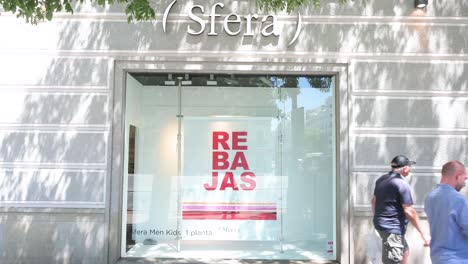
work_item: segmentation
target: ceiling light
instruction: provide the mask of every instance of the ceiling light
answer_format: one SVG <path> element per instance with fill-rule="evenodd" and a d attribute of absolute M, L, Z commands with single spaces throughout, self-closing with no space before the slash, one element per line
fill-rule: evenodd
<path fill-rule="evenodd" d="M 415 0 L 415 6 L 416 8 L 420 8 L 421 9 L 426 7 L 428 3 L 428 0 Z"/>
<path fill-rule="evenodd" d="M 217 84 L 217 82 L 214 78 L 214 74 L 210 74 L 210 77 L 208 81 L 207 79 L 207 85 L 210 86 L 216 86 Z"/>

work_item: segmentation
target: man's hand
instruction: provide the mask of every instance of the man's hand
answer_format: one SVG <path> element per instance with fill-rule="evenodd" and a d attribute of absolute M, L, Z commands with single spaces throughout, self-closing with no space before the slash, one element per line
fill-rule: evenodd
<path fill-rule="evenodd" d="M 429 235 L 423 234 L 421 235 L 424 242 L 424 244 L 422 244 L 426 247 L 429 247 L 430 246 L 431 238 Z"/>
<path fill-rule="evenodd" d="M 430 236 L 425 234 L 425 233 L 422 229 L 419 220 L 419 218 L 416 211 L 412 205 L 410 205 L 402 204 L 406 217 L 413 225 L 418 231 L 421 235 L 422 238 L 424 242 L 424 246 L 427 247 L 430 245 L 431 238 Z"/>

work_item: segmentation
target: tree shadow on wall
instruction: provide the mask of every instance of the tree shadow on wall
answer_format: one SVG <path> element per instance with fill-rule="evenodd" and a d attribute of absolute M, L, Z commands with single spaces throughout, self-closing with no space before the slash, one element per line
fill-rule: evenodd
<path fill-rule="evenodd" d="M 59 37 L 54 45 L 40 48 L 58 50 L 54 55 L 32 56 L 31 60 L 46 60 L 49 64 L 44 71 L 40 79 L 14 80 L 3 85 L 23 85 L 27 87 L 20 94 L 21 111 L 6 121 L 1 120 L 0 153 L 1 170 L 0 197 L 5 206 L 1 214 L 3 232 L 1 257 L 8 262 L 53 263 L 101 263 L 105 258 L 108 231 L 106 206 L 109 171 L 109 134 L 111 130 L 111 98 L 113 86 L 112 60 L 150 60 L 163 56 L 173 56 L 185 61 L 185 56 L 211 58 L 224 54 L 238 54 L 248 60 L 267 58 L 269 54 L 280 53 L 275 58 L 288 57 L 296 58 L 298 63 L 316 57 L 337 59 L 338 56 L 357 58 L 349 62 L 352 108 L 351 127 L 380 133 L 360 133 L 351 130 L 354 140 L 351 171 L 358 172 L 365 166 L 374 174 L 387 167 L 392 156 L 403 152 L 419 162 L 414 171 L 418 173 L 411 183 L 416 190 L 418 204 L 435 180 L 430 177 L 447 159 L 458 159 L 467 163 L 465 137 L 457 131 L 465 131 L 468 125 L 463 115 L 455 114 L 466 112 L 467 71 L 465 64 L 438 60 L 437 56 L 424 62 L 404 62 L 392 55 L 400 54 L 410 60 L 414 54 L 439 55 L 464 55 L 468 40 L 465 27 L 454 24 L 425 24 L 417 20 L 404 20 L 412 23 L 406 26 L 402 21 L 374 23 L 365 20 L 353 21 L 341 17 L 336 25 L 330 15 L 364 16 L 411 16 L 413 9 L 411 1 L 389 1 L 368 1 L 366 7 L 356 4 L 334 7 L 332 1 L 326 1 L 319 10 L 304 8 L 300 10 L 306 22 L 299 40 L 293 45 L 287 46 L 296 29 L 290 25 L 281 27 L 282 38 L 260 36 L 260 22 L 254 22 L 255 37 L 226 35 L 218 25 L 219 37 L 209 37 L 206 32 L 198 36 L 187 35 L 187 26 L 192 22 L 175 14 L 186 13 L 191 3 L 177 3 L 169 18 L 167 34 L 162 31 L 161 18 L 167 2 L 155 4 L 160 13 L 156 22 L 127 24 L 126 18 L 113 12 L 121 12 L 122 8 L 108 9 L 109 18 L 101 20 L 94 18 L 58 19 L 37 29 L 49 35 L 51 29 L 56 30 Z M 454 1 L 434 1 L 433 7 L 428 8 L 428 15 L 467 16 L 468 2 Z M 253 9 L 253 1 L 229 1 L 220 13 L 228 14 L 234 5 L 238 13 L 249 14 Z M 386 62 L 358 60 L 361 53 L 391 58 Z M 353 235 L 355 245 L 361 245 L 362 233 Z M 356 263 L 364 263 L 364 256 L 355 256 Z M 200 3 L 209 11 L 212 3 Z M 227 57 L 218 58 L 218 62 L 233 60 Z M 366 186 L 374 184 L 370 176 Z M 282 20 L 296 21 L 293 16 Z M 315 16 L 328 16 L 322 20 Z"/>

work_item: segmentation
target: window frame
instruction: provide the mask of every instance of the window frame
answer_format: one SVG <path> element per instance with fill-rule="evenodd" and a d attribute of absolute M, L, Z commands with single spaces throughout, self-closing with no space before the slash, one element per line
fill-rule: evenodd
<path fill-rule="evenodd" d="M 144 59 L 132 61 L 115 61 L 113 69 L 114 75 L 114 84 L 112 96 L 111 161 L 108 185 L 108 202 L 109 246 L 108 251 L 109 263 L 115 263 L 120 260 L 129 263 L 136 262 L 138 258 L 121 258 L 123 191 L 123 177 L 124 147 L 125 97 L 127 73 L 139 72 L 152 73 L 170 73 L 175 72 L 197 74 L 222 73 L 247 74 L 294 75 L 333 75 L 335 79 L 335 89 L 336 159 L 336 209 L 337 259 L 338 263 L 350 263 L 350 219 L 349 214 L 351 197 L 349 176 L 349 124 L 348 117 L 350 112 L 349 103 L 348 66 L 344 64 L 316 63 L 312 59 L 299 61 L 295 58 L 259 58 L 255 57 L 245 58 L 236 57 L 202 58 L 158 57 L 151 60 Z"/>

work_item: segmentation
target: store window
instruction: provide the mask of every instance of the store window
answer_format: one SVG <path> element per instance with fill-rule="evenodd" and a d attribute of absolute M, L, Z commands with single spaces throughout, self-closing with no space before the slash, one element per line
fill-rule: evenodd
<path fill-rule="evenodd" d="M 203 74 L 162 74 L 134 73 L 127 76 L 125 103 L 125 140 L 122 257 L 190 258 L 290 259 L 336 260 L 336 193 L 335 88 L 333 76 Z"/>

